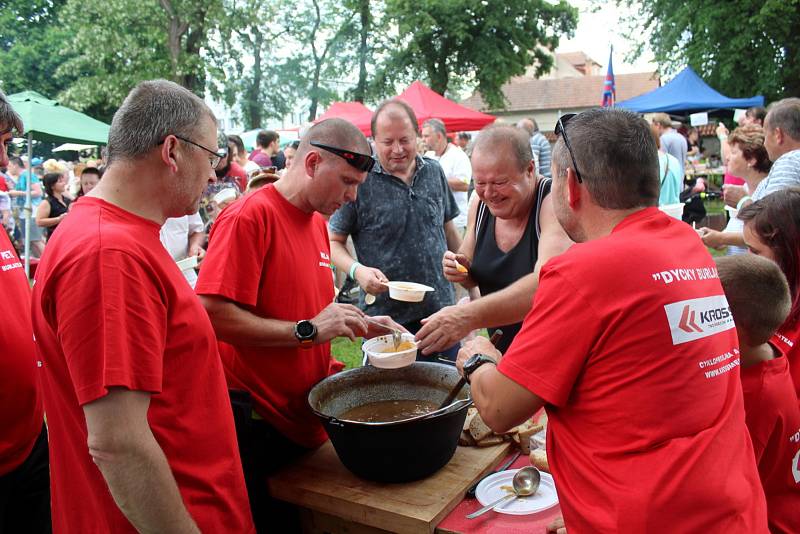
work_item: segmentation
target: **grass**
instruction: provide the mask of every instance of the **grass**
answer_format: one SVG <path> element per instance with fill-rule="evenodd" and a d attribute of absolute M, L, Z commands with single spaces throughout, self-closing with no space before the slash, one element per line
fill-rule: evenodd
<path fill-rule="evenodd" d="M 360 367 L 363 359 L 363 354 L 361 350 L 362 338 L 357 338 L 356 341 L 352 341 L 348 338 L 344 337 L 340 337 L 332 340 L 331 345 L 331 351 L 334 358 L 344 363 L 347 369 L 356 367 Z"/>
<path fill-rule="evenodd" d="M 363 359 L 363 353 L 361 349 L 362 342 L 362 338 L 357 338 L 356 341 L 350 341 L 350 339 L 345 337 L 340 337 L 332 340 L 331 345 L 331 351 L 334 358 L 344 363 L 347 369 L 361 366 Z M 488 337 L 487 333 L 485 329 L 481 329 L 478 335 Z"/>

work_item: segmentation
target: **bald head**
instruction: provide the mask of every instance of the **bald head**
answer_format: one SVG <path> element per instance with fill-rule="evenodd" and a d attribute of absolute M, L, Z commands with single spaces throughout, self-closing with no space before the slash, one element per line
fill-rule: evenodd
<path fill-rule="evenodd" d="M 476 139 L 473 148 L 473 157 L 478 154 L 485 151 L 494 152 L 498 152 L 502 149 L 506 150 L 508 155 L 514 160 L 516 168 L 521 172 L 525 171 L 533 158 L 529 137 L 524 130 L 518 127 L 499 125 L 492 125 L 481 130 Z"/>
<path fill-rule="evenodd" d="M 330 118 L 313 125 L 303 136 L 295 155 L 296 160 L 301 160 L 311 148 L 310 142 L 316 142 L 351 151 L 364 154 L 370 154 L 371 152 L 368 142 L 362 132 L 350 122 L 337 118 Z"/>
<path fill-rule="evenodd" d="M 532 120 L 526 118 L 521 120 L 517 122 L 516 127 L 519 129 L 525 130 L 528 134 L 529 137 L 533 135 L 535 131 L 535 126 Z"/>

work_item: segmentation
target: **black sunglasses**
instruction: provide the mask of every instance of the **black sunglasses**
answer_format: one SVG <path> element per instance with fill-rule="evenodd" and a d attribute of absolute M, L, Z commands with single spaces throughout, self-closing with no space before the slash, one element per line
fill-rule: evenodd
<path fill-rule="evenodd" d="M 562 136 L 573 164 L 573 168 L 579 183 L 582 183 L 582 178 L 577 166 L 574 154 L 566 133 L 565 127 L 568 122 L 578 114 L 575 113 L 570 113 L 563 115 L 558 119 L 554 132 L 556 136 Z"/>
<path fill-rule="evenodd" d="M 200 148 L 209 153 L 214 157 L 209 158 L 212 169 L 216 169 L 217 165 L 218 165 L 222 158 L 226 157 L 228 153 L 227 148 L 214 151 L 206 147 L 188 139 L 178 135 L 172 134 L 175 137 L 180 140 Z M 164 143 L 166 138 L 158 143 L 160 145 Z"/>
<path fill-rule="evenodd" d="M 375 164 L 375 161 L 371 155 L 362 154 L 312 141 L 309 143 L 315 147 L 328 151 L 342 158 L 351 166 L 362 172 L 370 172 Z"/>

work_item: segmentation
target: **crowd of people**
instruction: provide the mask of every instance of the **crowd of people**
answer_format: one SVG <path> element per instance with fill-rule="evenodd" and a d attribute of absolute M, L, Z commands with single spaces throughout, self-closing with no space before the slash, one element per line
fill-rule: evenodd
<path fill-rule="evenodd" d="M 114 116 L 103 160 L 71 169 L 59 162 L 7 158 L 5 146 L 25 126 L 0 92 L 0 168 L 6 168 L 8 201 L 18 205 L 29 185 L 36 204 L 26 231 L 42 245 L 32 290 L 12 241 L 26 213 L 0 207 L 7 232 L 0 233 L 0 297 L 20 307 L 0 329 L 0 415 L 0 530 L 12 532 L 294 532 L 300 527 L 296 509 L 270 496 L 266 479 L 328 439 L 305 399 L 312 385 L 345 367 L 330 353 L 333 338 L 369 338 L 397 328 L 416 335 L 420 360 L 453 362 L 470 383 L 474 402 L 488 426 L 503 433 L 543 408 L 549 413 L 548 454 L 564 518 L 555 526 L 573 532 L 800 532 L 800 99 L 786 98 L 724 136 L 723 155 L 728 171 L 744 181 L 725 188 L 725 200 L 736 208 L 737 231 L 697 230 L 658 209 L 699 184 L 684 185 L 684 164 L 703 149 L 675 129 L 669 116 L 643 117 L 611 108 L 561 116 L 552 145 L 533 119 L 453 136 L 438 118 L 419 124 L 413 109 L 400 99 L 385 100 L 373 113 L 370 140 L 348 121 L 333 118 L 314 124 L 281 150 L 278 133 L 263 131 L 249 154 L 239 136 L 219 134 L 215 115 L 199 97 L 171 82 L 157 80 L 137 84 Z M 417 281 L 435 289 L 419 304 L 390 300 L 386 282 Z M 334 280 L 338 271 L 359 288 L 357 303 L 338 302 Z M 713 259 L 706 247 L 739 244 L 752 254 Z M 504 331 L 497 346 L 472 332 L 483 329 Z"/>

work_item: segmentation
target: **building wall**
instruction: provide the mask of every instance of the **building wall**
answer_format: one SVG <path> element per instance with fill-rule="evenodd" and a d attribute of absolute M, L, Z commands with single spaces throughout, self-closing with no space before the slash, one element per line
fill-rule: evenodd
<path fill-rule="evenodd" d="M 524 118 L 534 118 L 542 132 L 550 132 L 554 131 L 557 120 L 562 115 L 568 113 L 579 113 L 591 108 L 585 107 L 583 108 L 570 108 L 559 110 L 548 110 L 522 111 L 495 113 L 498 118 L 498 123 L 513 124 Z"/>

